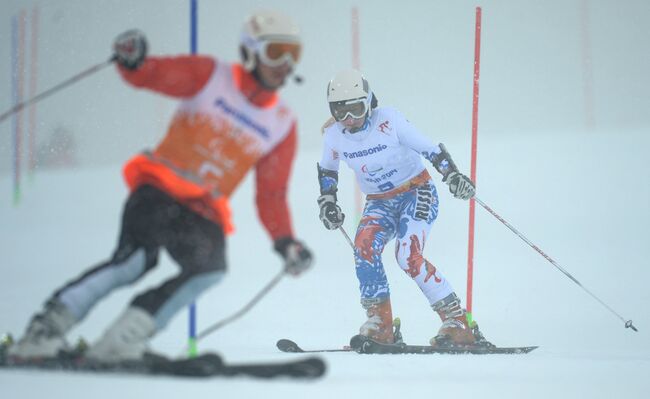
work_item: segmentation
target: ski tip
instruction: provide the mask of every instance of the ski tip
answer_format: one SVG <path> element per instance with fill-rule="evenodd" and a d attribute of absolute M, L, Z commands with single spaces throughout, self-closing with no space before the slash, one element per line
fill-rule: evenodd
<path fill-rule="evenodd" d="M 279 350 L 283 352 L 298 353 L 303 352 L 303 351 L 295 342 L 288 339 L 281 339 L 277 341 L 276 345 Z"/>
<path fill-rule="evenodd" d="M 538 346 L 529 346 L 527 347 L 523 347 L 521 353 L 527 353 L 531 352 L 536 349 L 540 347 Z"/>

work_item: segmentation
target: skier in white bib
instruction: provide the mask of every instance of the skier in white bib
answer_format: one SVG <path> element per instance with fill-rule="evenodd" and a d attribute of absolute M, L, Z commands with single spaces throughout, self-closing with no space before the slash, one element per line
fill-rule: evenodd
<path fill-rule="evenodd" d="M 433 144 L 425 137 L 395 108 L 380 107 L 366 80 L 358 70 L 342 70 L 328 83 L 327 96 L 332 117 L 323 127 L 324 145 L 321 160 L 318 165 L 320 218 L 328 230 L 338 229 L 343 224 L 344 215 L 337 203 L 337 191 L 339 162 L 344 161 L 354 172 L 360 188 L 366 195 L 366 204 L 354 239 L 356 272 L 360 284 L 361 304 L 367 313 L 367 319 L 360 329 L 360 333 L 382 343 L 393 343 L 400 339 L 394 332 L 389 287 L 381 257 L 387 243 L 395 237 L 395 253 L 398 264 L 417 284 L 442 320 L 442 325 L 436 336 L 430 340 L 432 346 L 453 346 L 472 345 L 483 339 L 476 324 L 470 325 L 459 299 L 449 282 L 433 264 L 422 256 L 430 229 L 438 214 L 438 195 L 435 186 L 421 159 L 426 158 L 442 176 L 455 198 L 467 200 L 475 195 L 475 187 L 471 180 L 457 169 L 444 145 Z"/>

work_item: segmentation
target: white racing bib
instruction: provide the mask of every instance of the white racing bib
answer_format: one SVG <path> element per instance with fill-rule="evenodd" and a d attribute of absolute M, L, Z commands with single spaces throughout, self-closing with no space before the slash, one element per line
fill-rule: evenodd
<path fill-rule="evenodd" d="M 425 168 L 420 157 L 441 153 L 438 145 L 432 143 L 396 110 L 388 107 L 381 107 L 373 110 L 367 129 L 354 133 L 349 133 L 340 122 L 335 123 L 325 128 L 324 133 L 324 146 L 320 166 L 326 169 L 338 171 L 340 161 L 344 161 L 354 172 L 362 192 L 369 194 L 376 194 L 389 191 L 405 183 L 422 172 Z"/>

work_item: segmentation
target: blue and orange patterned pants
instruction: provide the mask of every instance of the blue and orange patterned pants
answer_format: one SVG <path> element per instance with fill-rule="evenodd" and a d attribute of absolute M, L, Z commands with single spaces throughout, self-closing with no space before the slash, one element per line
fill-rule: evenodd
<path fill-rule="evenodd" d="M 362 302 L 369 303 L 388 297 L 390 292 L 382 260 L 382 253 L 389 241 L 395 238 L 395 256 L 399 265 L 416 283 L 430 302 L 432 304 L 452 293 L 453 288 L 435 266 L 422 256 L 428 235 L 438 213 L 438 198 L 436 189 L 431 180 L 428 183 L 389 198 L 375 199 L 368 199 L 355 237 L 355 252 L 356 274 L 359 281 Z"/>

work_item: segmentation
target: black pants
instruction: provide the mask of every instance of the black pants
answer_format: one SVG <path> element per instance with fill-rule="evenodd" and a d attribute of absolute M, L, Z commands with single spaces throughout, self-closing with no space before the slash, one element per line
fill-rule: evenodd
<path fill-rule="evenodd" d="M 180 267 L 180 272 L 157 287 L 140 294 L 133 299 L 132 305 L 144 309 L 154 317 L 158 329 L 164 327 L 176 312 L 191 303 L 206 289 L 218 281 L 226 270 L 224 233 L 221 226 L 195 213 L 155 187 L 145 185 L 138 188 L 130 195 L 124 207 L 121 230 L 118 246 L 111 259 L 92 268 L 57 291 L 54 296 L 71 310 L 78 320 L 82 319 L 96 303 L 116 288 L 133 283 L 157 265 L 160 248 L 164 248 Z"/>

